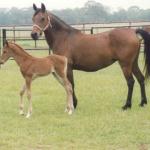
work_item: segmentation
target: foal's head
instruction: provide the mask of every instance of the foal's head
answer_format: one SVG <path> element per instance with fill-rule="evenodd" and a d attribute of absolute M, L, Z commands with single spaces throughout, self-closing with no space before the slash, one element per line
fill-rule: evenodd
<path fill-rule="evenodd" d="M 2 64 L 6 62 L 11 56 L 12 58 L 12 51 L 10 45 L 9 47 L 10 43 L 7 41 L 6 41 L 4 46 L 2 50 L 2 54 L 0 60 L 0 64 Z"/>
<path fill-rule="evenodd" d="M 50 18 L 46 10 L 46 8 L 44 4 L 41 4 L 41 8 L 36 8 L 38 7 L 34 4 L 33 3 L 33 8 L 35 11 L 35 12 L 32 19 L 33 21 L 33 25 L 34 23 L 32 31 L 31 36 L 34 40 L 37 40 L 39 37 L 40 36 L 42 35 L 42 31 L 43 32 L 49 28 L 50 27 L 52 27 L 50 20 Z"/>

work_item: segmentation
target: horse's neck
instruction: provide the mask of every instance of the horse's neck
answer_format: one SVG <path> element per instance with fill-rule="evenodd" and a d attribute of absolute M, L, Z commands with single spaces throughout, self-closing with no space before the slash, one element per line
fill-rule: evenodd
<path fill-rule="evenodd" d="M 52 23 L 51 21 L 52 27 L 50 27 L 43 33 L 45 33 L 45 37 L 50 48 L 53 49 L 58 49 L 56 48 L 58 44 L 59 45 L 61 45 L 59 44 L 70 35 L 72 34 L 70 33 L 76 33 L 77 31 L 80 32 L 76 29 L 75 29 L 69 25 L 66 24 L 62 21 L 57 18 L 58 17 L 53 16 Z"/>
<path fill-rule="evenodd" d="M 18 48 L 12 48 L 13 50 L 13 56 L 12 56 L 15 60 L 18 65 L 21 66 L 22 66 L 22 64 L 26 63 L 24 62 L 31 59 L 33 57 L 27 53 L 22 49 L 17 47 Z"/>
<path fill-rule="evenodd" d="M 46 40 L 48 44 L 51 49 L 55 50 L 63 43 L 61 42 L 65 42 L 63 41 L 68 39 L 66 38 L 69 38 L 73 35 L 77 33 L 77 30 L 76 29 L 68 31 L 66 30 L 57 30 L 49 27 L 49 29 L 44 32 Z M 80 32 L 79 30 L 78 32 Z"/>
<path fill-rule="evenodd" d="M 53 49 L 54 45 L 55 42 L 57 38 L 55 37 L 57 36 L 50 28 L 49 26 L 49 29 L 48 29 L 45 31 L 44 32 L 46 40 L 50 48 Z"/>

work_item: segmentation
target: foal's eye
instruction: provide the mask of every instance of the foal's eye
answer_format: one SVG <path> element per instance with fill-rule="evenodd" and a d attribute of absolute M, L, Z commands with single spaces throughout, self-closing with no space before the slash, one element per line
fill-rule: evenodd
<path fill-rule="evenodd" d="M 7 51 L 3 51 L 4 55 L 6 52 Z"/>

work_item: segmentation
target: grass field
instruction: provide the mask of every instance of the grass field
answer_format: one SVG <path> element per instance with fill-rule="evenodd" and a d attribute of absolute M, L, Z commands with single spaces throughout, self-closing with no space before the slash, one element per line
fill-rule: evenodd
<path fill-rule="evenodd" d="M 117 63 L 116 63 L 110 67 L 94 73 L 89 73 L 77 71 L 74 71 L 76 87 L 76 93 L 79 100 L 78 107 L 72 116 L 68 116 L 64 111 L 66 102 L 66 96 L 64 90 L 52 76 L 43 77 L 38 79 L 33 82 L 32 90 L 33 108 L 33 114 L 31 118 L 27 120 L 24 116 L 19 116 L 18 106 L 19 102 L 19 91 L 24 81 L 19 71 L 18 67 L 13 60 L 9 60 L 0 70 L 0 84 L 1 82 L 0 91 L 0 150 L 146 150 L 150 149 L 150 104 L 143 108 L 138 107 L 140 100 L 140 91 L 137 82 L 135 83 L 135 87 L 133 95 L 133 106 L 131 110 L 125 111 L 121 111 L 121 106 L 125 103 L 127 92 L 126 82 L 125 81 L 120 68 Z M 146 87 L 148 101 L 150 98 L 150 87 L 148 83 Z M 43 56 L 48 54 L 39 52 L 38 54 Z M 27 100 L 25 96 L 25 102 L 27 106 Z M 36 51 L 32 54 L 36 55 Z"/>

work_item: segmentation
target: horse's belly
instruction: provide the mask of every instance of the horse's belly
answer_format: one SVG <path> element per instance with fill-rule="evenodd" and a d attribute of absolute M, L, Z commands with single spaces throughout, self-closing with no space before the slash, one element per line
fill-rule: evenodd
<path fill-rule="evenodd" d="M 96 71 L 100 69 L 104 68 L 114 63 L 116 60 L 110 60 L 106 59 L 108 60 L 87 60 L 89 61 L 82 60 L 78 63 L 74 63 L 73 68 L 77 70 L 90 71 L 88 72 L 92 71 Z"/>

